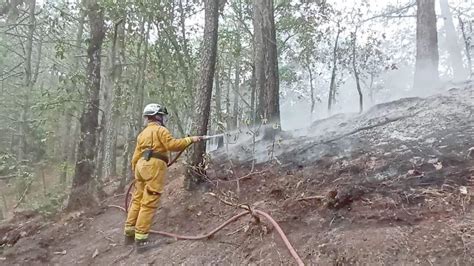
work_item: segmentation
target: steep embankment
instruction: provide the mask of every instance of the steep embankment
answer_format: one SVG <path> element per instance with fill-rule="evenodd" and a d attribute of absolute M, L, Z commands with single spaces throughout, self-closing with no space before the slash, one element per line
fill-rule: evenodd
<path fill-rule="evenodd" d="M 252 143 L 246 143 L 213 153 L 210 174 L 211 189 L 214 194 L 188 193 L 181 188 L 181 167 L 174 167 L 154 228 L 185 234 L 197 234 L 210 230 L 239 211 L 236 207 L 231 207 L 216 199 L 215 195 L 228 202 L 243 203 L 270 213 L 281 226 L 306 264 L 403 264 L 444 265 L 449 264 L 470 265 L 474 264 L 474 216 L 471 196 L 474 190 L 474 94 L 472 87 L 450 90 L 428 98 L 409 98 L 375 106 L 362 115 L 339 115 L 314 123 L 308 131 L 293 132 L 274 143 L 259 141 L 255 143 L 257 163 L 254 173 L 250 173 Z M 82 264 L 203 264 L 284 264 L 295 263 L 272 226 L 263 220 L 257 224 L 248 216 L 225 228 L 211 239 L 203 241 L 173 241 L 145 254 L 138 255 L 130 248 L 122 245 L 121 228 L 124 216 L 119 210 L 103 207 L 94 212 L 67 216 L 52 223 L 37 226 L 14 224 L 11 228 L 3 227 L 6 236 L 24 232 L 13 247 L 5 248 L 0 262 L 26 264 L 32 261 L 51 264 L 68 264 L 75 262 Z M 121 203 L 122 199 L 113 198 L 103 205 Z"/>

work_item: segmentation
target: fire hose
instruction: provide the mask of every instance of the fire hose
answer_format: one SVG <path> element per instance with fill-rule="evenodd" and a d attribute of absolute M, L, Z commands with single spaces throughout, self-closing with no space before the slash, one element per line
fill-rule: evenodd
<path fill-rule="evenodd" d="M 250 209 L 237 214 L 232 217 L 211 231 L 206 234 L 196 235 L 198 236 L 192 236 L 182 235 L 161 231 L 154 230 L 150 230 L 150 233 L 156 234 L 176 239 L 177 240 L 197 240 L 208 239 L 210 238 L 219 231 L 228 225 L 238 220 L 242 217 L 248 215 L 254 215 L 262 216 L 268 220 L 274 227 L 277 231 L 288 250 L 299 266 L 304 265 L 302 260 L 296 251 L 279 225 L 270 215 L 265 212 L 258 210 L 250 210 Z M 114 205 L 109 205 L 109 207 L 117 208 L 127 213 L 126 209 L 122 207 Z"/>
<path fill-rule="evenodd" d="M 162 231 L 150 230 L 150 234 L 151 233 L 173 238 L 177 240 L 197 240 L 208 239 L 228 225 L 234 222 L 247 215 L 251 215 L 255 217 L 260 216 L 264 217 L 266 219 L 271 223 L 278 233 L 288 250 L 299 266 L 304 265 L 302 260 L 288 239 L 286 235 L 282 229 L 276 221 L 267 213 L 260 210 L 252 209 L 246 206 L 242 206 L 247 210 L 235 215 L 208 233 L 195 236 L 180 235 L 172 233 Z M 125 207 L 126 208 L 114 205 L 109 205 L 109 207 L 114 207 L 119 209 L 126 213 L 128 212 L 130 197 L 132 190 L 134 186 L 134 181 L 132 181 L 129 186 L 126 193 L 125 200 Z M 184 151 L 184 150 L 176 155 L 167 165 L 168 167 L 174 164 Z M 220 135 L 214 136 L 207 136 L 203 139 L 209 139 Z M 187 149 L 191 144 L 186 147 Z"/>

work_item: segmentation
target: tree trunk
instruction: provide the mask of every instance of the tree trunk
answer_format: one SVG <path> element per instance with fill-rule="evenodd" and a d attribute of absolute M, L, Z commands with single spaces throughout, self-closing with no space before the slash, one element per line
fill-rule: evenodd
<path fill-rule="evenodd" d="M 251 125 L 255 125 L 257 121 L 257 117 L 256 96 L 257 98 L 256 91 L 256 78 L 255 67 L 256 66 L 252 65 L 251 88 L 251 104 L 250 116 L 249 116 L 251 119 Z"/>
<path fill-rule="evenodd" d="M 130 100 L 131 103 L 129 107 L 128 118 L 127 141 L 124 149 L 121 179 L 118 190 L 121 191 L 125 186 L 128 180 L 130 180 L 133 174 L 131 170 L 131 159 L 135 146 L 136 137 L 141 126 L 142 120 L 141 116 L 142 114 L 144 87 L 145 86 L 144 75 L 148 61 L 148 43 L 150 28 L 149 23 L 146 30 L 145 28 L 146 20 L 147 19 L 143 18 L 140 27 L 140 36 L 144 36 L 137 45 L 137 57 L 142 59 L 142 62 L 140 62 L 136 76 L 136 81 L 134 85 L 135 89 L 133 99 Z M 142 55 L 142 43 L 144 46 L 144 50 Z"/>
<path fill-rule="evenodd" d="M 239 115 L 239 97 L 240 93 L 241 73 L 241 52 L 242 48 L 241 39 L 241 23 L 239 23 L 237 27 L 235 49 L 235 73 L 233 103 L 232 129 L 236 129 L 238 127 Z M 242 10 L 242 4 L 240 0 L 239 0 L 237 4 L 237 9 L 236 11 L 239 21 L 243 21 Z"/>
<path fill-rule="evenodd" d="M 225 120 L 226 130 L 230 129 L 231 127 L 231 105 L 230 94 L 232 90 L 231 88 L 232 84 L 231 79 L 232 65 L 230 65 L 228 71 L 225 71 L 223 72 L 227 74 L 227 77 L 225 78 L 227 82 L 226 85 L 226 94 L 225 111 L 226 109 L 224 120 Z"/>
<path fill-rule="evenodd" d="M 187 43 L 186 32 L 185 27 L 186 27 L 185 23 L 186 17 L 185 9 L 184 9 L 182 1 L 184 0 L 179 0 L 180 17 L 181 35 L 181 36 L 183 40 L 183 51 L 188 64 L 187 70 L 191 68 L 191 66 L 189 66 L 191 58 L 189 54 L 188 41 Z"/>
<path fill-rule="evenodd" d="M 94 166 L 95 171 L 93 176 L 97 178 L 98 186 L 102 186 L 101 173 L 102 168 L 103 164 L 104 148 L 104 139 L 106 123 L 106 112 L 99 112 L 99 125 L 97 129 L 96 147 L 97 147 L 96 151 L 97 153 L 95 157 L 95 168 Z M 101 85 L 104 87 L 103 92 L 103 99 L 98 100 L 106 106 L 109 101 L 109 93 L 107 90 L 107 86 Z M 105 110 L 104 106 L 99 106 L 99 110 Z M 100 197 L 105 196 L 102 192 L 98 196 Z M 99 98 L 101 97 L 99 93 Z"/>
<path fill-rule="evenodd" d="M 463 38 L 464 42 L 466 56 L 468 61 L 468 65 L 469 75 L 471 78 L 473 74 L 474 73 L 472 68 L 473 64 L 472 65 L 471 50 L 471 38 L 468 37 L 465 30 L 465 22 L 461 19 L 463 18 L 459 17 L 459 22 Z"/>
<path fill-rule="evenodd" d="M 273 0 L 265 0 L 264 25 L 264 29 L 263 33 L 266 44 L 265 67 L 265 81 L 266 79 L 265 88 L 266 92 L 265 109 L 266 109 L 265 116 L 269 122 L 280 125 L 279 91 L 278 57 L 275 25 L 274 18 L 274 11 Z"/>
<path fill-rule="evenodd" d="M 135 142 L 134 137 L 135 137 L 133 117 L 133 108 L 129 108 L 127 117 L 129 121 L 127 123 L 126 142 L 124 146 L 124 151 L 122 155 L 122 171 L 119 185 L 117 189 L 119 192 L 123 191 L 127 183 L 132 177 L 132 173 L 130 164 Z"/>
<path fill-rule="evenodd" d="M 257 97 L 256 102 L 256 123 L 262 123 L 264 118 L 265 108 L 265 66 L 265 59 L 263 33 L 263 17 L 262 10 L 263 0 L 254 0 L 253 5 L 253 10 L 254 44 L 254 61 L 255 85 Z"/>
<path fill-rule="evenodd" d="M 219 64 L 217 61 L 216 65 L 215 76 L 214 75 L 215 91 L 215 103 L 216 115 L 217 123 L 218 125 L 222 123 L 223 123 L 222 118 L 222 95 L 220 83 L 220 73 Z"/>
<path fill-rule="evenodd" d="M 333 51 L 333 57 L 332 62 L 333 64 L 330 82 L 329 96 L 328 99 L 328 109 L 329 113 L 330 113 L 335 102 L 336 86 L 336 80 L 337 66 L 338 48 L 338 44 L 339 38 L 341 31 L 338 25 L 338 30 L 335 41 Z"/>
<path fill-rule="evenodd" d="M 183 122 L 181 118 L 180 117 L 179 112 L 175 105 L 171 105 L 170 108 L 173 113 L 175 120 L 176 125 L 179 133 L 183 136 L 186 134 L 185 130 L 182 125 L 183 125 Z"/>
<path fill-rule="evenodd" d="M 447 49 L 449 53 L 449 59 L 450 59 L 453 72 L 454 81 L 461 81 L 466 79 L 468 74 L 464 67 L 461 53 L 461 49 L 458 42 L 458 35 L 454 26 L 453 20 L 448 0 L 440 0 L 441 13 L 444 19 L 444 26 L 446 33 L 446 37 Z"/>
<path fill-rule="evenodd" d="M 22 107 L 22 111 L 20 117 L 21 121 L 19 127 L 19 143 L 17 155 L 17 161 L 21 163 L 25 159 L 26 145 L 26 138 L 28 127 L 28 113 L 30 112 L 29 99 L 30 92 L 32 88 L 33 84 L 32 79 L 32 54 L 34 34 L 36 25 L 35 8 L 36 10 L 36 0 L 30 0 L 29 2 L 28 17 L 29 15 L 28 23 L 28 27 L 27 38 L 25 46 L 25 60 L 24 67 L 25 71 L 24 82 L 24 87 L 25 89 L 23 97 L 24 101 Z"/>
<path fill-rule="evenodd" d="M 436 22 L 436 16 L 434 4 L 434 0 L 417 0 L 417 21 L 416 38 L 417 44 L 414 83 L 414 87 L 417 88 L 434 89 L 439 83 L 439 79 L 438 64 L 439 60 L 437 31 Z"/>
<path fill-rule="evenodd" d="M 279 88 L 278 60 L 278 56 L 276 40 L 276 32 L 274 18 L 274 9 L 273 0 L 254 0 L 254 26 L 255 50 L 256 78 L 257 90 L 259 90 L 259 106 L 263 106 L 263 112 L 260 108 L 260 115 L 265 121 L 273 126 L 266 127 L 263 138 L 268 139 L 273 138 L 275 134 L 280 128 Z"/>
<path fill-rule="evenodd" d="M 105 36 L 104 27 L 104 20 L 102 11 L 96 0 L 86 0 L 87 13 L 90 29 L 90 39 L 87 54 L 88 61 L 87 68 L 87 74 L 85 96 L 85 105 L 80 118 L 81 132 L 79 142 L 72 188 L 68 204 L 68 210 L 74 210 L 82 208 L 95 206 L 94 189 L 93 183 L 94 179 L 93 173 L 96 172 L 94 168 L 95 164 L 97 131 L 98 124 L 100 83 L 101 53 L 103 40 Z"/>
<path fill-rule="evenodd" d="M 315 106 L 314 87 L 313 80 L 313 75 L 312 71 L 311 66 L 309 63 L 307 67 L 310 81 L 310 99 L 311 103 L 310 112 L 310 117 L 311 123 L 313 119 L 313 115 Z"/>
<path fill-rule="evenodd" d="M 196 97 L 197 102 L 194 122 L 192 126 L 192 132 L 199 135 L 205 135 L 207 134 L 213 83 L 217 53 L 218 27 L 218 9 L 219 5 L 218 1 L 212 0 L 205 0 L 205 23 L 203 41 L 202 45 L 201 60 L 200 79 Z M 204 142 L 194 144 L 191 152 L 189 164 L 186 174 L 186 186 L 188 190 L 193 190 L 197 188 L 199 184 L 203 182 L 205 173 L 204 159 L 203 156 L 206 152 L 206 146 Z"/>
<path fill-rule="evenodd" d="M 374 78 L 374 74 L 370 73 L 369 76 L 370 74 L 370 82 L 368 88 L 369 92 L 369 96 L 371 103 L 371 105 L 374 105 L 374 93 L 373 88 Z"/>
<path fill-rule="evenodd" d="M 109 102 L 106 106 L 105 117 L 104 142 L 103 167 L 101 176 L 105 179 L 116 176 L 116 171 L 115 164 L 116 159 L 115 154 L 117 135 L 117 130 L 119 115 L 120 115 L 119 104 L 122 92 L 121 86 L 122 64 L 120 58 L 116 56 L 122 54 L 124 34 L 124 21 L 120 20 L 115 26 L 109 58 L 110 67 L 105 80 L 109 88 Z"/>
<path fill-rule="evenodd" d="M 70 150 L 75 147 L 71 145 L 71 133 L 73 116 L 73 112 L 72 108 L 66 107 L 64 119 L 64 134 L 62 144 L 62 170 L 60 180 L 61 185 L 64 187 L 67 182 L 67 174 L 70 162 L 73 155 Z M 85 14 L 82 4 L 82 0 L 79 0 L 79 7 L 80 5 L 78 26 L 76 34 L 75 45 L 76 54 L 80 54 L 82 51 L 82 37 L 84 28 L 85 18 Z M 79 58 L 77 56 L 73 58 L 72 66 L 73 64 L 73 71 L 78 71 L 79 67 Z M 72 93 L 72 91 L 78 86 L 74 83 L 74 87 L 68 88 L 68 93 Z"/>
<path fill-rule="evenodd" d="M 119 70 L 120 78 L 116 81 L 123 85 L 123 87 L 119 87 L 118 98 L 116 107 L 124 111 L 120 113 L 116 113 L 117 119 L 116 117 L 117 123 L 121 122 L 120 115 L 126 114 L 127 111 L 126 104 L 124 104 L 125 96 L 125 91 L 128 89 L 127 84 L 129 83 L 124 83 L 122 75 L 123 75 L 124 68 L 127 64 L 126 49 L 126 33 L 125 22 L 122 22 L 124 26 L 120 28 L 120 32 L 119 45 L 120 49 L 119 56 L 119 62 L 120 66 Z M 116 175 L 118 175 L 117 169 L 117 165 L 118 149 L 117 144 L 119 132 L 116 132 L 115 144 L 113 144 L 114 150 L 113 164 L 112 169 L 116 169 L 115 170 Z M 126 12 L 125 11 L 124 19 L 126 22 L 127 18 Z M 117 126 L 119 131 L 121 125 L 119 124 Z"/>
<path fill-rule="evenodd" d="M 357 35 L 357 28 L 353 34 L 352 47 L 352 65 L 356 83 L 357 90 L 359 95 L 359 113 L 362 113 L 363 109 L 363 96 L 361 87 L 360 82 L 359 73 L 357 69 L 356 59 L 356 55 Z"/>
<path fill-rule="evenodd" d="M 239 115 L 239 101 L 240 81 L 241 70 L 240 61 L 240 54 L 236 57 L 235 74 L 234 88 L 233 97 L 233 111 L 232 118 L 231 129 L 236 129 L 238 125 Z"/>
<path fill-rule="evenodd" d="M 219 63 L 217 61 L 216 63 L 216 67 L 214 80 L 215 84 L 215 103 L 217 126 L 217 132 L 222 133 L 225 131 L 222 115 L 222 95 L 220 83 Z M 217 147 L 218 149 L 223 147 L 224 143 L 223 142 L 223 138 L 218 138 L 218 142 Z"/>
<path fill-rule="evenodd" d="M 143 123 L 142 114 L 144 102 L 144 90 L 146 83 L 145 75 L 148 63 L 149 42 L 148 42 L 150 34 L 151 24 L 148 24 L 147 27 L 144 40 L 143 39 L 144 46 L 143 57 L 143 61 L 139 68 L 139 73 L 138 75 L 136 95 L 137 99 L 135 107 L 135 123 L 136 121 L 135 128 L 135 135 L 137 135 Z"/>

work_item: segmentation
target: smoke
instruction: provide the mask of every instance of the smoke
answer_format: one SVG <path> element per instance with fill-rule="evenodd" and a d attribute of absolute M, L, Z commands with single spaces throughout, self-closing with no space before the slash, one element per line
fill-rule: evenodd
<path fill-rule="evenodd" d="M 313 114 L 309 113 L 311 107 L 309 99 L 296 96 L 289 93 L 281 101 L 280 109 L 282 134 L 276 137 L 274 141 L 262 141 L 264 127 L 273 125 L 263 125 L 252 127 L 245 126 L 231 132 L 227 132 L 222 149 L 217 149 L 217 138 L 208 143 L 208 151 L 214 156 L 225 158 L 229 160 L 264 162 L 272 159 L 272 153 L 278 156 L 285 153 L 292 142 L 298 144 L 293 148 L 302 147 L 302 143 L 309 143 L 330 138 L 350 132 L 364 125 L 370 124 L 373 119 L 382 121 L 399 116 L 398 110 L 403 111 L 409 101 L 405 100 L 399 102 L 395 102 L 402 98 L 417 97 L 426 98 L 430 96 L 447 90 L 451 88 L 446 80 L 439 83 L 437 87 L 431 88 L 427 87 L 413 88 L 413 66 L 406 65 L 394 70 L 384 72 L 379 78 L 371 101 L 368 96 L 368 91 L 364 89 L 365 105 L 364 112 L 359 113 L 358 96 L 354 82 L 349 78 L 339 89 L 338 99 L 332 113 L 327 112 L 327 101 L 317 102 L 316 108 Z M 350 154 L 357 144 L 344 140 L 344 154 Z M 385 110 L 380 104 L 385 104 L 391 102 Z M 387 130 L 386 134 L 396 134 Z M 404 137 L 400 134 L 399 138 Z"/>
<path fill-rule="evenodd" d="M 283 80 L 280 83 L 281 98 L 280 103 L 281 129 L 296 137 L 303 138 L 308 137 L 317 138 L 322 137 L 326 134 L 334 134 L 344 129 L 342 125 L 355 117 L 363 117 L 373 106 L 410 97 L 420 97 L 425 98 L 449 89 L 454 84 L 450 82 L 453 74 L 448 62 L 448 53 L 442 44 L 443 38 L 438 38 L 442 41 L 439 50 L 439 80 L 434 83 L 432 78 L 423 71 L 417 74 L 425 81 L 414 88 L 414 80 L 416 49 L 416 41 L 415 34 L 416 20 L 406 19 L 401 25 L 393 26 L 394 20 L 376 21 L 366 26 L 382 35 L 376 35 L 381 40 L 380 49 L 383 54 L 383 59 L 371 70 L 360 68 L 362 89 L 364 104 L 364 112 L 359 115 L 359 97 L 353 75 L 348 67 L 338 67 L 338 84 L 335 103 L 331 111 L 328 111 L 328 99 L 330 75 L 330 68 L 327 63 L 318 62 L 314 65 L 313 82 L 316 101 L 314 110 L 311 114 L 310 84 L 308 75 L 305 69 L 294 62 L 288 61 L 284 58 L 280 61 L 280 68 L 288 67 L 297 77 L 297 81 L 289 84 Z M 252 135 L 247 128 L 243 127 L 238 130 L 230 133 L 232 141 L 226 146 L 228 152 L 240 153 L 255 140 Z M 381 69 L 371 83 L 367 72 L 376 70 Z M 264 145 L 257 146 L 258 153 L 263 154 L 268 147 Z M 359 40 L 363 43 L 364 37 L 362 32 Z M 261 135 L 257 135 L 255 141 L 259 142 Z M 217 146 L 213 144 L 209 147 L 214 150 Z M 386 3 L 381 4 L 381 8 L 385 8 Z M 311 125 L 318 124 L 316 128 Z"/>

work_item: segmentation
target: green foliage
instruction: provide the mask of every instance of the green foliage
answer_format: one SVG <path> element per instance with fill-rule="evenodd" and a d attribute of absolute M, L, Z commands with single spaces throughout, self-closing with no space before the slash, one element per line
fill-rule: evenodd
<path fill-rule="evenodd" d="M 299 78 L 297 73 L 293 67 L 287 65 L 283 65 L 285 66 L 280 67 L 279 72 L 280 76 L 279 77 L 281 82 L 293 83 L 299 81 Z"/>
<path fill-rule="evenodd" d="M 89 29 L 87 15 L 82 29 L 80 23 L 85 8 L 80 6 L 79 1 L 57 0 L 53 1 L 37 1 L 31 59 L 31 84 L 27 84 L 26 61 L 27 35 L 29 31 L 27 5 L 20 5 L 21 16 L 15 21 L 0 20 L 0 154 L 0 175 L 19 174 L 22 183 L 29 181 L 34 164 L 42 160 L 63 163 L 64 143 L 70 139 L 70 150 L 75 151 L 79 119 L 83 109 L 86 89 L 87 48 L 89 44 Z M 179 123 L 186 132 L 194 113 L 194 102 L 199 76 L 202 36 L 203 1 L 155 1 L 99 0 L 104 15 L 106 28 L 106 38 L 102 47 L 102 88 L 99 105 L 101 126 L 96 131 L 103 134 L 108 117 L 105 111 L 112 98 L 117 104 L 113 110 L 117 117 L 117 145 L 120 149 L 118 156 L 122 156 L 123 148 L 128 140 L 128 129 L 133 136 L 139 128 L 136 113 L 148 102 L 158 102 L 168 106 L 172 114 L 169 128 L 175 128 Z M 336 85 L 350 84 L 353 73 L 351 62 L 352 48 L 356 47 L 356 63 L 364 89 L 380 87 L 383 81 L 382 74 L 413 63 L 414 29 L 400 19 L 372 18 L 382 13 L 396 11 L 399 7 L 387 6 L 375 1 L 296 1 L 274 0 L 279 62 L 280 91 L 283 96 L 307 98 L 311 95 L 309 76 L 311 72 L 315 99 L 327 94 L 333 66 L 337 67 Z M 234 115 L 234 99 L 238 99 L 237 110 L 241 124 L 246 124 L 245 118 L 253 118 L 258 99 L 252 99 L 253 37 L 253 0 L 228 0 L 219 17 L 218 63 L 216 71 L 219 75 L 220 92 L 213 95 L 213 100 L 220 99 L 220 107 L 214 100 L 211 115 L 211 130 L 223 130 Z M 460 4 L 454 11 L 468 23 L 472 10 L 468 4 Z M 123 40 L 119 38 L 114 46 L 115 25 L 120 22 L 123 27 Z M 110 91 L 106 91 L 105 80 L 109 81 L 114 70 L 120 72 Z M 25 142 L 24 162 L 16 162 L 21 140 Z M 54 209 L 58 202 L 53 194 L 44 209 Z M 338 30 L 341 34 L 333 63 L 333 50 Z M 119 46 L 123 49 L 112 59 L 111 49 Z M 240 70 L 240 84 L 234 84 L 236 80 L 236 69 Z M 60 169 L 73 170 L 72 162 L 65 162 L 68 166 Z M 357 43 L 353 43 L 352 34 L 357 30 Z M 143 103 L 139 94 L 141 86 L 144 88 Z M 112 65 L 120 66 L 120 71 L 111 69 Z M 24 135 L 20 137 L 20 129 L 25 129 Z M 413 9 L 395 13 L 400 15 Z M 146 38 L 148 28 L 151 36 Z M 22 114 L 27 111 L 23 122 Z M 384 8 L 376 11 L 377 6 Z"/>

